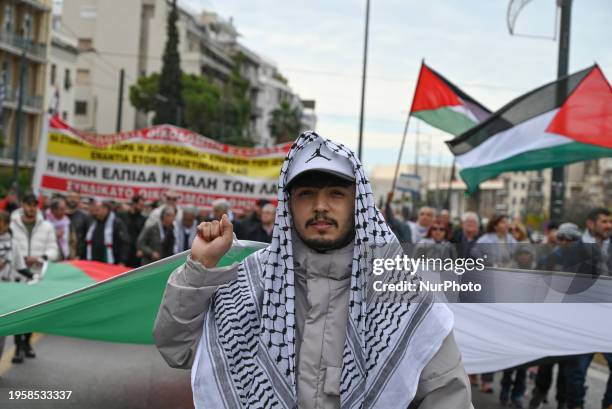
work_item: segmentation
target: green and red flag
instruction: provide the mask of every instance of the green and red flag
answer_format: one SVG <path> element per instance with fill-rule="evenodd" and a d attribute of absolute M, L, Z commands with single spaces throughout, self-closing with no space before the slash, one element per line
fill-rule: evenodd
<path fill-rule="evenodd" d="M 430 125 L 456 136 L 461 134 L 489 117 L 492 112 L 475 100 L 441 75 L 423 63 L 420 72 L 410 112 L 412 116 L 416 117 L 426 122 Z"/>
<path fill-rule="evenodd" d="M 149 344 L 153 343 L 152 332 L 154 323 L 168 277 L 174 269 L 184 263 L 189 252 L 188 251 L 130 271 L 124 267 L 89 261 L 69 261 L 49 264 L 42 280 L 35 283 L 0 283 L 0 336 L 32 332 L 36 332 L 105 341 Z M 253 252 L 267 245 L 262 243 L 238 240 L 220 262 L 220 267 L 240 261 Z"/>
<path fill-rule="evenodd" d="M 504 172 L 534 170 L 565 165 L 576 162 L 612 156 L 612 89 L 599 67 L 596 65 L 545 85 L 515 99 L 493 114 L 490 118 L 447 143 L 461 169 L 460 174 L 471 192 L 475 191 L 479 184 Z"/>

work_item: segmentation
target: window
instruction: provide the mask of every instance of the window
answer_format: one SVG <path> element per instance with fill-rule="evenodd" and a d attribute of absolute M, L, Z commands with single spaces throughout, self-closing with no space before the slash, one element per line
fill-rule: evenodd
<path fill-rule="evenodd" d="M 521 205 L 524 205 L 525 203 L 525 199 L 523 196 L 520 201 Z"/>
<path fill-rule="evenodd" d="M 512 204 L 513 206 L 516 205 L 516 198 L 512 198 Z"/>
<path fill-rule="evenodd" d="M 78 47 L 80 51 L 89 51 L 93 50 L 93 43 L 91 38 L 82 38 L 78 39 Z"/>
<path fill-rule="evenodd" d="M 518 183 L 517 182 L 513 182 L 513 189 L 517 189 L 518 185 Z"/>
<path fill-rule="evenodd" d="M 89 85 L 91 81 L 90 73 L 90 69 L 77 69 L 76 74 L 76 81 L 77 85 Z"/>
<path fill-rule="evenodd" d="M 75 104 L 75 114 L 78 115 L 87 115 L 87 101 L 76 101 Z"/>
<path fill-rule="evenodd" d="M 12 67 L 10 62 L 6 56 L 2 62 L 2 81 L 4 82 L 6 89 L 5 91 L 6 93 L 10 92 L 11 83 L 12 79 Z"/>
<path fill-rule="evenodd" d="M 525 190 L 526 186 L 525 182 L 524 184 L 523 182 L 521 185 L 521 190 Z"/>
<path fill-rule="evenodd" d="M 96 6 L 88 5 L 84 5 L 80 7 L 80 17 L 83 19 L 96 19 L 97 15 L 97 8 Z"/>
<path fill-rule="evenodd" d="M 32 19 L 32 15 L 29 13 L 24 13 L 22 23 L 22 35 L 25 39 L 29 40 L 33 40 Z"/>
<path fill-rule="evenodd" d="M 71 78 L 70 71 L 69 69 L 65 69 L 64 80 L 64 88 L 65 90 L 69 90 L 71 88 L 72 84 Z"/>
<path fill-rule="evenodd" d="M 67 111 L 62 111 L 62 120 L 67 121 L 68 119 L 68 115 Z"/>
<path fill-rule="evenodd" d="M 14 6 L 11 4 L 6 4 L 4 10 L 4 16 L 3 27 L 4 31 L 9 33 L 12 32 L 13 28 L 13 20 Z"/>
<path fill-rule="evenodd" d="M 56 81 L 56 72 L 57 68 L 55 64 L 53 64 L 51 65 L 50 74 L 50 85 L 55 85 Z"/>

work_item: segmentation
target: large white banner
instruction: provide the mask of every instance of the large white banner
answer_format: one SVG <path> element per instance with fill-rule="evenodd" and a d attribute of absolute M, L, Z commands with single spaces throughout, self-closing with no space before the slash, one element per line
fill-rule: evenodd
<path fill-rule="evenodd" d="M 33 187 L 36 191 L 65 193 L 72 190 L 80 192 L 84 196 L 121 201 L 128 200 L 137 193 L 149 200 L 159 200 L 165 191 L 171 189 L 176 191 L 182 196 L 180 202 L 194 204 L 201 207 L 209 207 L 214 198 L 227 198 L 234 209 L 247 207 L 256 200 L 262 198 L 276 201 L 277 181 L 281 166 L 290 144 L 277 145 L 269 148 L 246 148 L 222 144 L 188 130 L 168 125 L 157 126 L 119 134 L 99 135 L 82 133 L 72 128 L 55 116 L 49 122 L 48 130 L 41 141 L 34 178 Z"/>

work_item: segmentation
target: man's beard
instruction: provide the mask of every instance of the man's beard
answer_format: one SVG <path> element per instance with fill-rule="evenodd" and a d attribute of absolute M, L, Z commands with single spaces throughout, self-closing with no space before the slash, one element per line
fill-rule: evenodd
<path fill-rule="evenodd" d="M 353 241 L 355 235 L 354 220 L 351 220 L 350 226 L 342 236 L 335 240 L 323 238 L 318 238 L 308 239 L 302 236 L 296 228 L 295 231 L 304 244 L 313 249 L 319 252 L 323 252 L 338 249 L 344 247 Z M 338 223 L 336 221 L 325 217 L 316 217 L 307 221 L 306 225 L 317 220 L 324 219 L 333 222 L 337 227 Z"/>

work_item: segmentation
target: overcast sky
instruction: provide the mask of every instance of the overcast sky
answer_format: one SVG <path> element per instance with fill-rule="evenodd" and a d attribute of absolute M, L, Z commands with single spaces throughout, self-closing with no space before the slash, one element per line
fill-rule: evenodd
<path fill-rule="evenodd" d="M 405 0 L 371 0 L 371 8 L 364 141 L 364 164 L 368 170 L 379 164 L 395 164 L 406 116 L 409 109 L 421 59 L 490 109 L 496 109 L 523 93 L 556 78 L 558 41 L 510 36 L 506 24 L 507 0 L 441 0 L 427 1 Z M 365 8 L 365 0 L 302 1 L 260 0 L 180 0 L 181 4 L 197 11 L 204 9 L 214 11 L 226 18 L 232 17 L 244 45 L 276 62 L 294 90 L 303 98 L 316 100 L 317 132 L 356 148 L 358 135 Z M 608 0 L 573 0 L 570 54 L 570 72 L 598 62 L 608 77 L 612 79 L 612 2 Z M 553 37 L 555 30 L 556 0 L 532 0 L 520 14 L 516 27 L 518 33 Z M 418 129 L 422 136 L 421 155 L 425 161 L 427 139 L 432 141 L 432 163 L 450 161 L 452 157 L 443 142 L 450 136 L 421 123 Z M 418 120 L 413 119 L 403 161 L 412 163 L 414 156 L 414 135 Z"/>

